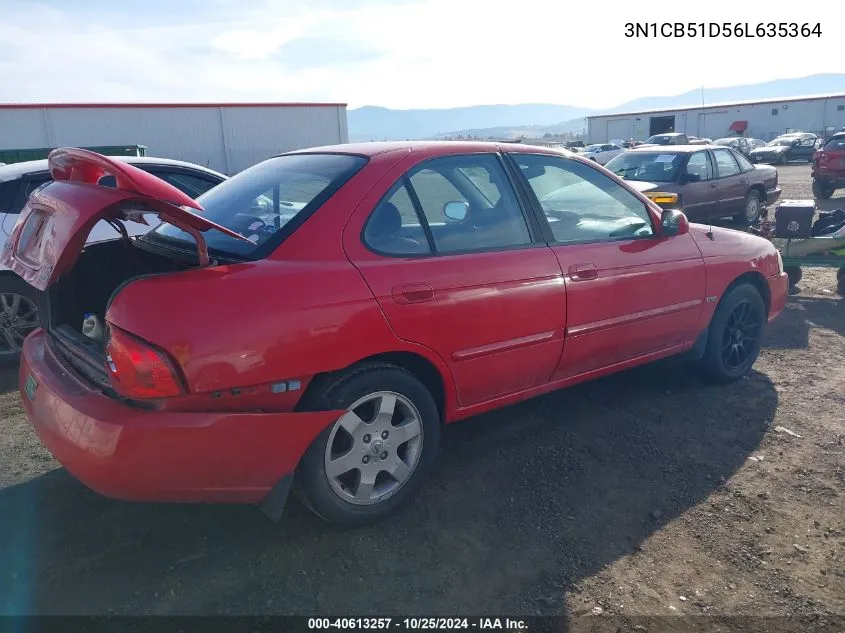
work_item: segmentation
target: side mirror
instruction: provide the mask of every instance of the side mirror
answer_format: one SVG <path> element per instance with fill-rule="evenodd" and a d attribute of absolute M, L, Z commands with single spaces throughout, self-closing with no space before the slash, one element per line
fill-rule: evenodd
<path fill-rule="evenodd" d="M 443 215 L 448 219 L 454 221 L 463 221 L 468 216 L 468 203 L 461 201 L 451 201 L 444 204 L 443 211 Z"/>
<path fill-rule="evenodd" d="M 689 223 L 687 218 L 683 212 L 673 209 L 667 209 L 662 213 L 661 220 L 661 233 L 665 236 L 673 236 L 685 234 L 689 232 Z"/>
<path fill-rule="evenodd" d="M 684 172 L 681 176 L 681 183 L 686 183 L 701 182 L 701 175 L 697 174 Z"/>

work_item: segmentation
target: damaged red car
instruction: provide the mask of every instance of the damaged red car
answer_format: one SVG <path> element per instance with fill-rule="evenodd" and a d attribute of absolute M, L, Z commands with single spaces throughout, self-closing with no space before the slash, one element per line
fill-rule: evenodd
<path fill-rule="evenodd" d="M 127 500 L 258 504 L 278 520 L 291 489 L 320 517 L 335 523 L 358 524 L 380 519 L 413 497 L 434 464 L 443 425 L 543 393 L 668 356 L 683 354 L 709 377 L 726 382 L 745 376 L 757 358 L 766 324 L 784 309 L 788 284 L 778 252 L 768 241 L 744 232 L 692 224 L 678 210 L 664 210 L 600 166 L 564 151 L 513 144 L 403 142 L 347 145 L 291 152 L 265 161 L 232 177 L 194 201 L 164 182 L 133 167 L 84 150 L 56 149 L 49 158 L 53 182 L 33 192 L 2 254 L 2 262 L 42 292 L 41 325 L 24 343 L 20 372 L 22 401 L 40 440 L 70 473 L 100 494 Z M 87 232 L 101 219 L 123 228 L 123 239 L 86 246 Z M 127 236 L 124 223 L 143 220 L 153 214 L 163 222 L 140 238 Z M 96 184 L 105 173 L 114 176 L 116 188 Z"/>

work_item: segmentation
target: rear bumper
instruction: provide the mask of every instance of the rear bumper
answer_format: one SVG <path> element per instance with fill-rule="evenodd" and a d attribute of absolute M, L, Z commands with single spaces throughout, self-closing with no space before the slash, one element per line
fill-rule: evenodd
<path fill-rule="evenodd" d="M 812 171 L 811 177 L 816 180 L 835 185 L 837 187 L 845 187 L 845 172 L 832 172 Z"/>
<path fill-rule="evenodd" d="M 318 434 L 342 413 L 330 411 L 283 413 L 209 413 L 162 412 L 133 408 L 93 390 L 64 369 L 48 346 L 45 332 L 39 330 L 28 337 L 24 344 L 19 375 L 25 411 L 42 443 L 73 476 L 98 493 L 115 498 L 138 501 L 259 503 L 283 477 L 293 473 L 301 457 Z M 34 398 L 30 399 L 24 388 L 29 375 L 37 382 Z"/>
<path fill-rule="evenodd" d="M 770 305 L 768 321 L 770 322 L 782 313 L 786 306 L 788 295 L 788 278 L 787 273 L 783 272 L 768 279 L 770 298 Z"/>

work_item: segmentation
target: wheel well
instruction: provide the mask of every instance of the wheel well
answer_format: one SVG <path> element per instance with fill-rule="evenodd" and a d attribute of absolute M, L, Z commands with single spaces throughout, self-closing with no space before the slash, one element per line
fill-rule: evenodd
<path fill-rule="evenodd" d="M 300 406 L 306 406 L 312 396 L 321 392 L 330 383 L 342 374 L 352 371 L 364 365 L 378 363 L 387 363 L 401 368 L 413 374 L 430 392 L 440 413 L 441 421 L 445 421 L 445 389 L 443 379 L 439 371 L 429 360 L 422 356 L 411 352 L 388 352 L 370 356 L 362 359 L 343 369 L 315 375 L 308 385 L 305 392 L 300 400 Z"/>
<path fill-rule="evenodd" d="M 755 191 L 760 195 L 761 203 L 765 204 L 767 196 L 766 194 L 766 190 L 764 186 L 759 184 L 756 184 L 749 189 Z"/>
<path fill-rule="evenodd" d="M 759 272 L 749 271 L 739 276 L 728 286 L 722 296 L 724 296 L 733 288 L 739 285 L 747 283 L 753 285 L 760 293 L 763 299 L 767 315 L 770 313 L 771 299 L 769 288 L 765 278 Z"/>

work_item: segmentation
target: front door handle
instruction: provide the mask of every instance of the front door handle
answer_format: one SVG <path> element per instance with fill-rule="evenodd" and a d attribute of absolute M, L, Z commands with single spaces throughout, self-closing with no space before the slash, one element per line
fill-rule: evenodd
<path fill-rule="evenodd" d="M 589 263 L 579 264 L 571 265 L 568 270 L 570 278 L 575 281 L 594 279 L 598 277 L 598 270 L 595 264 Z"/>
<path fill-rule="evenodd" d="M 434 300 L 434 290 L 429 284 L 421 283 L 414 284 L 408 284 L 394 287 L 392 291 L 392 295 L 395 302 L 398 304 L 419 303 Z"/>

